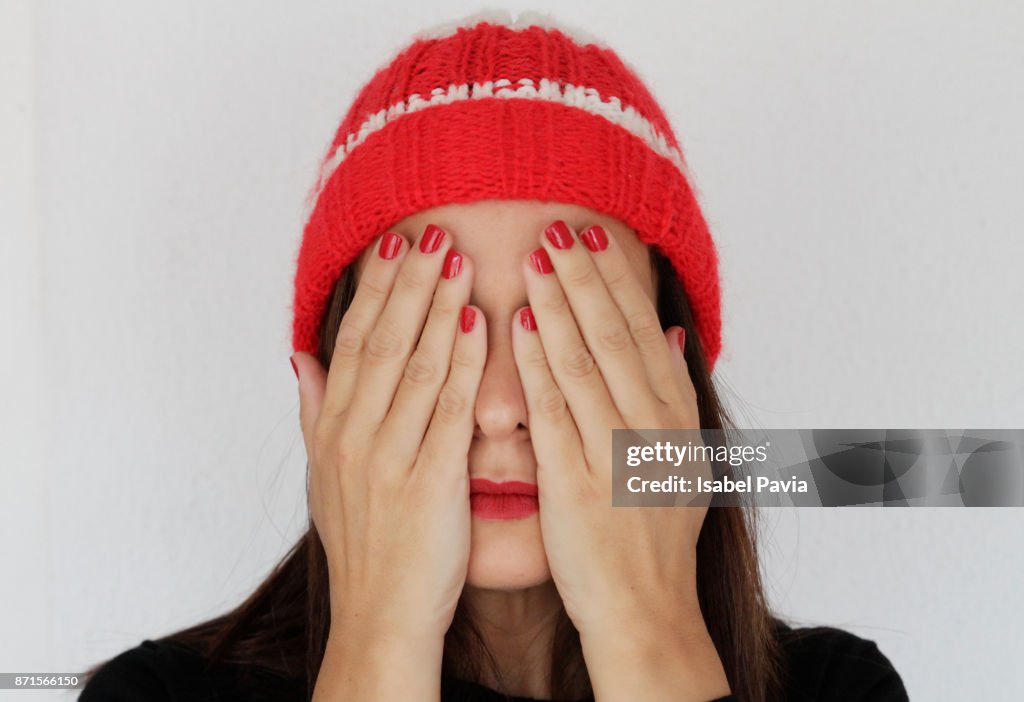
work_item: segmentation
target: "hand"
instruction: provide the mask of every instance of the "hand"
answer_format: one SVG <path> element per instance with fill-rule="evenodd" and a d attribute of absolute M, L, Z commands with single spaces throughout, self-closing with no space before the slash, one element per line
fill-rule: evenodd
<path fill-rule="evenodd" d="M 591 227 L 579 238 L 561 221 L 541 237 L 542 246 L 523 263 L 530 307 L 519 314 L 520 324 L 514 324 L 513 347 L 527 403 L 530 434 L 536 456 L 542 537 L 554 581 L 568 613 L 580 633 L 589 669 L 594 657 L 603 657 L 602 663 L 616 664 L 628 648 L 652 655 L 699 656 L 705 664 L 690 672 L 703 678 L 704 687 L 687 678 L 688 689 L 725 694 L 729 689 L 699 608 L 696 585 L 696 544 L 708 507 L 612 507 L 612 429 L 700 428 L 696 397 L 681 348 L 683 329 L 663 330 L 655 308 L 616 241 L 600 227 Z M 673 660 L 670 665 L 683 672 L 685 661 Z"/>
<path fill-rule="evenodd" d="M 476 307 L 466 307 L 472 282 L 471 262 L 450 250 L 452 238 L 431 224 L 413 248 L 399 234 L 387 233 L 370 250 L 355 296 L 340 325 L 328 375 L 314 356 L 299 352 L 293 356 L 300 378 L 300 419 L 309 462 L 309 510 L 326 552 L 330 585 L 332 630 L 352 639 L 369 636 L 423 642 L 443 642 L 465 582 L 469 555 L 471 524 L 467 457 L 474 427 L 473 406 L 486 355 L 485 319 Z"/>

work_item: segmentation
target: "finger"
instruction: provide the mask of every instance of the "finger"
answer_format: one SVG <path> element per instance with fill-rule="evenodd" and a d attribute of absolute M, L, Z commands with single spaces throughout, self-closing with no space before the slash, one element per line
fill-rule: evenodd
<path fill-rule="evenodd" d="M 673 327 L 666 332 L 667 346 L 676 369 L 674 375 L 686 414 L 690 421 L 686 427 L 700 427 L 696 390 L 689 372 L 689 367 L 686 357 L 686 346 L 688 337 L 684 327 Z"/>
<path fill-rule="evenodd" d="M 358 374 L 349 406 L 349 413 L 357 423 L 352 428 L 359 431 L 376 432 L 390 407 L 410 354 L 419 337 L 439 279 L 446 254 L 451 246 L 451 237 L 434 225 L 428 225 L 399 268 L 389 297 L 363 347 Z"/>
<path fill-rule="evenodd" d="M 610 237 L 600 225 L 594 225 L 581 232 L 580 239 L 591 253 L 591 257 L 606 286 L 627 325 L 645 367 L 650 386 L 656 395 L 667 403 L 678 403 L 680 399 L 673 361 L 668 347 L 664 342 L 664 332 L 655 305 L 644 289 L 638 276 L 614 237 Z"/>
<path fill-rule="evenodd" d="M 533 252 L 524 263 L 527 295 L 545 356 L 553 377 L 568 404 L 569 409 L 585 443 L 596 446 L 607 441 L 607 427 L 619 425 L 621 419 L 610 395 L 604 378 L 582 337 L 564 292 L 553 272 L 553 267 L 545 248 L 540 248 Z"/>
<path fill-rule="evenodd" d="M 333 416 L 339 416 L 347 407 L 350 400 L 366 339 L 384 308 L 393 286 L 401 264 L 409 249 L 406 240 L 399 233 L 389 232 L 375 240 L 372 251 L 362 272 L 354 296 L 339 325 L 328 373 L 326 393 L 323 402 L 324 408 Z"/>
<path fill-rule="evenodd" d="M 307 491 L 309 515 L 314 524 L 321 528 L 325 526 L 324 517 L 325 511 L 331 511 L 324 506 L 326 496 L 337 493 L 337 478 L 332 471 L 323 469 L 316 458 L 315 447 L 318 431 L 322 430 L 321 418 L 322 406 L 328 378 L 328 374 L 314 355 L 303 352 L 297 352 L 291 357 L 297 371 L 300 408 L 300 424 L 307 457 L 308 475 Z"/>
<path fill-rule="evenodd" d="M 321 412 L 328 374 L 323 368 L 315 356 L 304 352 L 296 352 L 291 356 L 298 376 L 299 408 L 300 425 L 308 457 L 312 454 L 312 442 L 314 434 L 314 426 Z"/>
<path fill-rule="evenodd" d="M 584 341 L 594 358 L 614 403 L 625 420 L 632 426 L 656 426 L 655 402 L 660 405 L 660 399 L 651 389 L 645 366 L 626 322 L 610 293 L 605 280 L 597 268 L 586 246 L 576 245 L 576 233 L 563 220 L 558 220 L 546 229 L 541 239 L 542 245 L 548 253 L 558 279 Z"/>
<path fill-rule="evenodd" d="M 386 446 L 400 457 L 399 464 L 411 466 L 417 453 L 438 401 L 438 395 L 449 374 L 454 346 L 461 326 L 472 330 L 476 313 L 473 308 L 465 308 L 470 296 L 473 274 L 470 261 L 454 249 L 449 249 L 425 324 L 416 348 L 411 355 L 395 394 L 394 401 L 380 429 L 381 445 Z"/>
<path fill-rule="evenodd" d="M 487 337 L 486 320 L 478 307 L 466 305 L 460 313 L 459 326 L 452 351 L 448 375 L 438 395 L 431 419 L 424 436 L 417 466 L 430 465 L 432 470 L 444 471 L 449 475 L 467 475 L 468 454 L 475 426 L 474 407 L 487 354 Z"/>
<path fill-rule="evenodd" d="M 578 475 L 580 471 L 588 472 L 584 456 L 580 430 L 570 411 L 566 398 L 553 376 L 531 307 L 525 307 L 517 311 L 514 317 L 512 335 L 513 351 L 528 411 L 528 427 L 537 463 L 538 490 L 542 494 L 565 494 L 561 488 L 569 482 L 565 479 L 574 471 Z"/>

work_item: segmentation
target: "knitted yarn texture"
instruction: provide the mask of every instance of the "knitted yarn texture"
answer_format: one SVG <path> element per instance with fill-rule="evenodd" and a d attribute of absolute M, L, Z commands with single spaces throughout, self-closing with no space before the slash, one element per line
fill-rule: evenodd
<path fill-rule="evenodd" d="M 670 259 L 689 298 L 702 350 L 712 370 L 721 348 L 720 293 L 716 250 L 691 184 L 682 150 L 663 111 L 638 76 L 608 46 L 533 13 L 520 13 L 518 21 L 501 12 L 471 17 L 438 30 L 421 33 L 363 86 L 337 129 L 308 202 L 311 206 L 298 256 L 294 287 L 292 341 L 294 350 L 316 353 L 321 322 L 335 284 L 343 271 L 374 238 L 405 217 L 433 206 L 490 199 L 539 200 L 583 205 L 621 220 L 635 231 L 640 240 L 659 249 Z"/>

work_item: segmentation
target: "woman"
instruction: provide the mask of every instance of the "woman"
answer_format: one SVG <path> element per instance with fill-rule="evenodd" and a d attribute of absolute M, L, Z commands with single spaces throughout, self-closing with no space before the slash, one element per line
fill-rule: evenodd
<path fill-rule="evenodd" d="M 94 673 L 80 699 L 469 700 L 527 699 L 668 700 L 906 700 L 901 678 L 873 643 L 834 628 L 792 629 L 770 614 L 760 581 L 752 510 L 741 506 L 612 509 L 611 428 L 712 428 L 730 427 L 710 377 L 721 345 L 716 251 L 695 197 L 678 141 L 650 92 L 610 48 L 540 17 L 487 14 L 419 36 L 363 87 L 339 128 L 313 193 L 295 278 L 293 339 L 302 431 L 309 461 L 310 529 L 257 591 L 231 613 L 124 652 Z"/>

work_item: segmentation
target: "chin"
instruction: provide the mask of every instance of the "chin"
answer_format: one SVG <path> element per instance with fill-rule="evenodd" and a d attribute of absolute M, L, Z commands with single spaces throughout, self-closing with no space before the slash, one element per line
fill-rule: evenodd
<path fill-rule="evenodd" d="M 474 517 L 472 522 L 471 545 L 466 584 L 476 588 L 506 590 L 534 587 L 550 580 L 551 576 L 541 537 L 539 516 L 534 515 L 517 520 L 487 520 Z"/>

